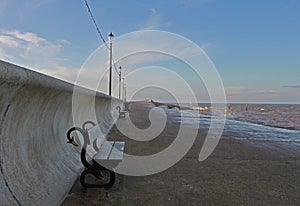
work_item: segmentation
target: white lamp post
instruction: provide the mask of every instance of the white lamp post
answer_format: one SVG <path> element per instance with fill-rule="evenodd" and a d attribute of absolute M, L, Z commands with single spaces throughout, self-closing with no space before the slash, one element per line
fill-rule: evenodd
<path fill-rule="evenodd" d="M 122 68 L 120 65 L 119 70 L 119 99 L 121 99 L 121 72 Z"/>
<path fill-rule="evenodd" d="M 114 36 L 112 33 L 112 32 L 107 36 L 109 37 L 110 53 L 110 63 L 109 78 L 109 96 L 113 95 L 111 94 L 112 88 L 112 43 Z"/>

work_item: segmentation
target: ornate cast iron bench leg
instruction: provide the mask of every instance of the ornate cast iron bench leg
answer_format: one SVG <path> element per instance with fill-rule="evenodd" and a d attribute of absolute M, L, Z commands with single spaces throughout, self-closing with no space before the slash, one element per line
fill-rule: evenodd
<path fill-rule="evenodd" d="M 75 140 L 74 135 L 73 137 L 72 132 L 78 132 L 82 135 L 84 142 L 84 144 L 81 151 L 81 160 L 82 164 L 87 168 L 81 173 L 80 180 L 80 181 L 83 187 L 88 188 L 103 188 L 108 189 L 112 187 L 114 185 L 115 181 L 115 172 L 109 170 L 103 167 L 95 161 L 92 159 L 91 164 L 86 158 L 86 149 L 87 145 L 91 144 L 90 142 L 88 133 L 86 128 L 85 128 L 87 124 L 90 124 L 95 125 L 92 121 L 88 121 L 83 124 L 83 128 L 75 127 L 70 128 L 67 133 L 68 143 L 70 143 L 74 145 L 74 146 L 78 146 L 78 144 Z M 90 178 L 94 178 L 94 182 L 98 183 L 99 184 L 88 183 L 88 179 L 92 179 Z"/>
<path fill-rule="evenodd" d="M 104 170 L 96 170 L 86 169 L 81 173 L 80 180 L 80 181 L 83 187 L 88 188 L 103 188 L 107 189 L 111 188 L 114 184 L 115 182 L 115 173 L 111 171 L 106 169 Z M 94 177 L 90 184 L 88 180 L 86 180 L 86 177 L 91 178 L 91 176 Z M 89 175 L 90 177 L 88 177 Z"/>

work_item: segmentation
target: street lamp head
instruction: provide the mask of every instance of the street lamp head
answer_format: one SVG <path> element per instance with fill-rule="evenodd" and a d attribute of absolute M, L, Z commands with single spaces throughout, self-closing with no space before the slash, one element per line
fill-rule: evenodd
<path fill-rule="evenodd" d="M 112 32 L 110 32 L 109 36 L 108 34 L 109 40 L 111 42 L 113 40 L 114 36 Z"/>

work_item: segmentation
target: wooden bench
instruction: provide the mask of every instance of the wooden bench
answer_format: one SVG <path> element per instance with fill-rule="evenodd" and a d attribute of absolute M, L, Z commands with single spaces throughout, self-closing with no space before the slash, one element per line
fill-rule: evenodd
<path fill-rule="evenodd" d="M 112 187 L 115 181 L 115 175 L 114 168 L 123 160 L 123 156 L 125 144 L 125 142 L 121 141 L 106 141 L 106 140 L 101 133 L 100 129 L 94 122 L 90 121 L 86 121 L 82 126 L 82 128 L 78 127 L 73 127 L 68 130 L 67 135 L 68 142 L 76 146 L 81 146 L 76 142 L 80 140 L 80 136 L 82 137 L 83 141 L 81 152 L 81 161 L 85 168 L 80 177 L 80 181 L 83 187 L 88 188 L 95 188 L 95 187 L 108 189 Z M 87 129 L 87 124 L 91 126 Z"/>

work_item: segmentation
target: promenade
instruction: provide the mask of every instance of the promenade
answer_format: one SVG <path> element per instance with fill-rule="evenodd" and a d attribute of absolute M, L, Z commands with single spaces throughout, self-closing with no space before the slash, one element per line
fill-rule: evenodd
<path fill-rule="evenodd" d="M 79 182 L 77 181 L 70 192 L 68 198 L 64 201 L 63 206 L 72 205 L 187 205 L 297 205 L 300 201 L 300 166 L 299 162 L 300 152 L 294 149 L 285 149 L 271 142 L 257 142 L 248 140 L 240 141 L 227 136 L 223 136 L 220 142 L 210 157 L 202 162 L 198 162 L 198 157 L 205 135 L 205 131 L 200 130 L 197 138 L 191 150 L 177 164 L 165 171 L 160 173 L 148 176 L 137 177 L 117 175 L 117 181 L 111 190 L 107 191 L 100 189 L 91 189 L 83 190 Z M 147 142 L 141 142 L 130 140 L 120 133 L 116 127 L 112 129 L 109 135 L 109 139 L 117 139 L 126 141 L 125 152 L 130 154 L 139 155 L 145 155 L 154 154 L 164 149 L 173 141 L 176 136 L 178 129 L 178 123 L 167 123 L 165 130 L 158 137 L 151 141 Z M 133 104 L 131 107 L 130 118 L 140 130 L 149 126 L 148 118 L 149 107 L 141 104 Z M 172 118 L 172 114 L 168 114 L 168 118 Z"/>

